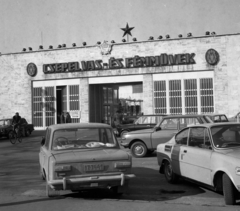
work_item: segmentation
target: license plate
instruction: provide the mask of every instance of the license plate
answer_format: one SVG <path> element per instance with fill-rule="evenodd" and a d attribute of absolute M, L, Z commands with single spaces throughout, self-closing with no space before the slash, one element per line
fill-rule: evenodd
<path fill-rule="evenodd" d="M 85 172 L 99 171 L 103 171 L 104 169 L 104 165 L 102 164 L 86 164 L 88 165 L 84 165 Z"/>

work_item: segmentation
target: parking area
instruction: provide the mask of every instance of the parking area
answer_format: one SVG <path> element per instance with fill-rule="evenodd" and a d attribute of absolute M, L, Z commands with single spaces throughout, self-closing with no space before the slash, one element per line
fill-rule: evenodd
<path fill-rule="evenodd" d="M 93 199 L 98 198 L 112 200 L 155 201 L 159 201 L 167 203 L 171 203 L 209 205 L 224 206 L 224 200 L 222 195 L 200 187 L 184 180 L 180 180 L 178 184 L 168 184 L 165 179 L 164 175 L 160 175 L 158 172 L 158 168 L 156 154 L 154 153 L 146 158 L 133 158 L 133 173 L 137 176 L 130 183 L 129 191 L 121 197 L 114 196 L 108 191 L 104 190 L 85 192 L 78 194 L 64 191 L 61 193 L 64 197 Z M 0 187 L 1 191 L 0 196 L 0 204 L 7 201 L 8 196 L 34 197 L 39 198 L 46 198 L 45 193 L 45 181 L 42 180 L 39 175 L 39 169 L 38 154 L 40 146 L 41 138 L 44 134 L 43 131 L 34 131 L 32 135 L 23 139 L 23 143 L 17 143 L 13 145 L 6 139 L 0 139 L 0 146 L 1 150 L 0 157 Z"/>

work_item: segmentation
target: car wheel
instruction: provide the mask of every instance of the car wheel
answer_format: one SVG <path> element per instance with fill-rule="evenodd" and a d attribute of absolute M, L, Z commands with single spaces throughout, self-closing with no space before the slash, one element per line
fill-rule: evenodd
<path fill-rule="evenodd" d="M 123 136 L 124 135 L 130 131 L 124 130 L 123 130 L 120 135 L 121 139 Z"/>
<path fill-rule="evenodd" d="M 114 194 L 119 196 L 123 195 L 123 191 L 120 190 L 119 186 L 115 186 L 111 188 Z"/>
<path fill-rule="evenodd" d="M 136 142 L 132 144 L 131 147 L 131 152 L 133 156 L 137 158 L 142 157 L 144 157 L 147 153 L 147 148 L 145 144 L 141 142 Z"/>
<path fill-rule="evenodd" d="M 57 191 L 53 189 L 49 186 L 47 182 L 46 183 L 46 196 L 49 197 L 56 197 L 60 195 L 60 191 Z"/>
<path fill-rule="evenodd" d="M 178 178 L 178 176 L 173 172 L 171 163 L 169 161 L 165 161 L 164 166 L 164 174 L 166 179 L 169 183 L 173 183 L 172 184 L 177 182 Z"/>
<path fill-rule="evenodd" d="M 227 174 L 223 174 L 222 180 L 223 184 L 223 192 L 226 206 L 227 205 L 234 205 L 236 202 L 236 197 L 235 199 L 236 191 L 236 190 L 231 180 L 228 176 Z"/>

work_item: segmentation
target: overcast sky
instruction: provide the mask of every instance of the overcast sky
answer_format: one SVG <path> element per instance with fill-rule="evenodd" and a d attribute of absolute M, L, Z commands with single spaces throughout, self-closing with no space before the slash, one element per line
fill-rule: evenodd
<path fill-rule="evenodd" d="M 21 52 L 23 48 L 31 47 L 36 51 L 41 44 L 46 50 L 50 44 L 55 48 L 60 44 L 66 44 L 69 48 L 74 42 L 80 47 L 84 41 L 89 45 L 94 45 L 99 41 L 109 41 L 122 42 L 124 32 L 120 28 L 125 28 L 127 23 L 132 27 L 136 27 L 131 31 L 132 35 L 129 38 L 130 42 L 135 36 L 139 42 L 146 40 L 152 35 L 155 39 L 160 35 L 165 37 L 168 33 L 172 38 L 177 38 L 180 33 L 185 37 L 189 31 L 195 36 L 204 36 L 206 31 L 215 32 L 218 34 L 229 34 L 240 33 L 240 0 L 0 0 L 0 52 L 3 54 Z"/>

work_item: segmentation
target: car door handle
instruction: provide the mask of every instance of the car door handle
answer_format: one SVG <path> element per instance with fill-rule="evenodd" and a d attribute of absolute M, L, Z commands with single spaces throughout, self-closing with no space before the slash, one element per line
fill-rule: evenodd
<path fill-rule="evenodd" d="M 187 153 L 187 150 L 182 151 L 185 153 Z"/>

